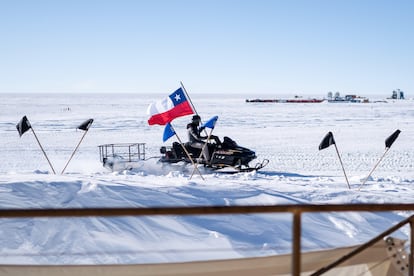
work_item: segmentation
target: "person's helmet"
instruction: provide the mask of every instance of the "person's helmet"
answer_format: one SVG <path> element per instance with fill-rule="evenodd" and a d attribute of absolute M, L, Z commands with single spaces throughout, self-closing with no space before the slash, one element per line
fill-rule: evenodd
<path fill-rule="evenodd" d="M 192 118 L 192 122 L 195 123 L 200 123 L 201 119 L 202 118 L 198 115 L 194 115 Z"/>

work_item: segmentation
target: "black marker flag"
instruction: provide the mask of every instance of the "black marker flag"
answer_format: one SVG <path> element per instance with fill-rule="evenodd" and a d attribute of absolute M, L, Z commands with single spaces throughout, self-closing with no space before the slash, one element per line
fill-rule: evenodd
<path fill-rule="evenodd" d="M 20 138 L 26 131 L 27 131 L 32 128 L 29 121 L 25 115 L 19 122 L 16 126 L 17 129 L 19 133 Z"/>
<path fill-rule="evenodd" d="M 23 116 L 23 117 L 16 126 L 17 129 L 20 137 L 26 132 L 30 129 L 31 129 L 37 142 L 41 149 L 51 168 L 54 174 L 55 174 L 55 171 L 40 142 L 35 132 L 26 116 Z"/>
<path fill-rule="evenodd" d="M 78 129 L 86 131 L 89 130 L 89 129 L 93 122 L 93 119 L 89 119 L 87 120 L 78 126 Z"/>
<path fill-rule="evenodd" d="M 390 148 L 393 143 L 394 143 L 401 131 L 399 129 L 397 130 L 385 140 L 385 144 L 386 148 Z"/>
<path fill-rule="evenodd" d="M 319 150 L 325 149 L 331 145 L 335 145 L 335 147 L 337 154 L 338 157 L 344 174 L 348 187 L 350 190 L 350 185 L 341 159 L 339 152 L 334 139 L 332 132 L 328 132 L 321 142 L 319 146 Z"/>
<path fill-rule="evenodd" d="M 79 142 L 75 148 L 73 152 L 70 157 L 65 166 L 61 172 L 61 174 L 63 174 L 74 155 L 81 143 L 89 129 L 93 122 L 93 119 L 89 119 L 85 121 L 78 126 L 77 129 L 83 130 L 85 131 Z"/>
<path fill-rule="evenodd" d="M 328 134 L 324 137 L 319 146 L 319 150 L 325 149 L 326 148 L 333 144 L 335 144 L 335 142 L 332 132 L 328 132 Z"/>

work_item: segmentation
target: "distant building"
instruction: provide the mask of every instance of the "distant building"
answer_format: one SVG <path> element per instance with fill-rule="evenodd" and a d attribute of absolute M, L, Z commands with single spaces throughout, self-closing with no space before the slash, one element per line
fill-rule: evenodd
<path fill-rule="evenodd" d="M 327 98 L 328 96 L 328 102 L 343 102 L 362 103 L 368 103 L 369 101 L 369 99 L 365 97 L 363 97 L 356 95 L 345 95 L 345 97 L 340 96 L 340 93 L 336 91 L 334 97 L 332 92 L 328 92 Z"/>
<path fill-rule="evenodd" d="M 390 98 L 395 99 L 404 99 L 404 92 L 399 89 L 395 90 L 393 90 L 392 95 L 392 97 Z"/>

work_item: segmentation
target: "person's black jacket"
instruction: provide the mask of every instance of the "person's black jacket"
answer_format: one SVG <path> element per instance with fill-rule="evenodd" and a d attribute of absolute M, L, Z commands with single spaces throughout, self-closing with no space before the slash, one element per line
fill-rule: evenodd
<path fill-rule="evenodd" d="M 188 136 L 190 144 L 191 143 L 204 143 L 203 139 L 204 140 L 207 139 L 207 136 L 203 136 L 202 137 L 201 132 L 203 129 L 198 127 L 198 124 L 190 123 L 187 126 Z"/>

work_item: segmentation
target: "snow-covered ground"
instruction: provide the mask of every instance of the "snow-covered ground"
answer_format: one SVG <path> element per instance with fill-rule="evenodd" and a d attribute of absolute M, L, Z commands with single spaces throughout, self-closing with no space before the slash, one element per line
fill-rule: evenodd
<path fill-rule="evenodd" d="M 163 126 L 148 126 L 146 111 L 148 104 L 168 96 L 168 91 L 163 95 L 76 95 L 12 95 L 0 94 L 0 144 L 1 151 L 0 174 L 0 208 L 139 207 L 170 206 L 193 206 L 355 203 L 412 203 L 414 196 L 414 149 L 413 145 L 414 101 L 410 100 L 369 103 L 325 103 L 315 104 L 245 103 L 246 98 L 258 98 L 258 95 L 191 95 L 193 104 L 204 121 L 215 115 L 219 117 L 214 133 L 220 137 L 229 136 L 243 146 L 255 150 L 259 161 L 269 158 L 270 162 L 262 171 L 229 175 L 204 172 L 204 181 L 197 175 L 190 179 L 192 168 L 183 166 L 163 166 L 157 163 L 160 145 L 171 145 L 175 138 L 162 142 Z M 123 217 L 119 218 L 0 219 L 0 262 L 6 264 L 60 264 L 145 263 L 246 257 L 288 253 L 291 249 L 291 214 L 258 214 L 253 215 L 204 216 Z M 304 251 L 351 245 L 367 241 L 409 215 L 409 212 L 376 213 L 372 212 L 358 213 L 337 213 L 307 214 L 302 217 L 302 247 Z M 111 172 L 103 168 L 99 160 L 98 144 L 141 142 L 146 143 L 146 160 L 135 170 Z M 57 173 L 53 174 L 30 130 L 20 138 L 15 125 L 25 114 L 28 118 Z M 319 143 L 328 131 L 333 132 L 352 189 L 347 186 L 334 146 L 318 151 Z M 397 129 L 402 130 L 400 135 L 366 184 L 358 191 L 361 183 L 385 151 L 385 139 Z M 75 128 L 88 118 L 93 118 L 94 122 L 64 174 L 60 173 L 84 132 Z M 186 116 L 173 121 L 173 125 L 182 140 L 186 140 L 185 126 L 192 116 Z M 409 228 L 404 228 L 393 236 L 408 239 Z"/>

